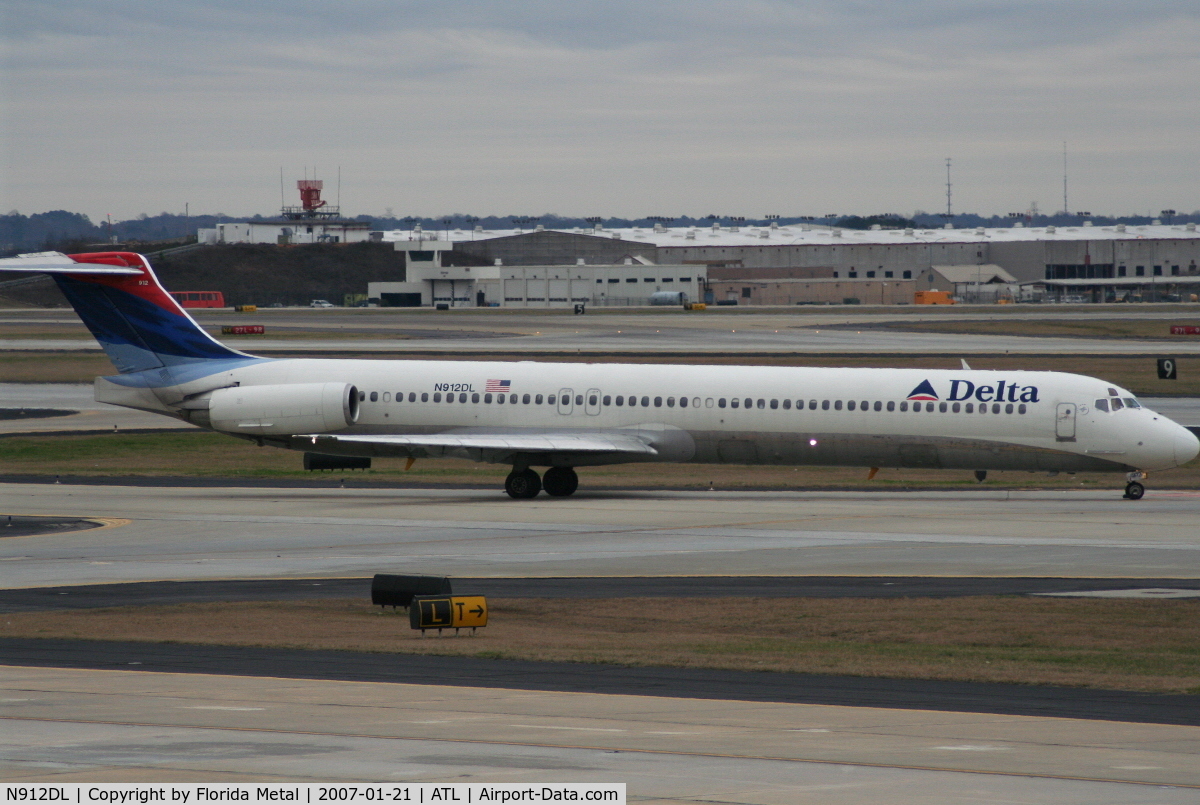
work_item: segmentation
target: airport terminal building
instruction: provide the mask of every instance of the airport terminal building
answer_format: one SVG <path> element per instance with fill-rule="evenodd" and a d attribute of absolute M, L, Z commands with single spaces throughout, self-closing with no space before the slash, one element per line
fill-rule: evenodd
<path fill-rule="evenodd" d="M 504 306 L 553 306 L 585 299 L 591 304 L 646 304 L 652 291 L 686 290 L 692 300 L 714 304 L 765 305 L 826 304 L 857 300 L 863 304 L 911 303 L 916 291 L 942 290 L 968 302 L 1021 301 L 1187 301 L 1200 290 L 1200 235 L 1194 224 L 1096 227 L 1087 222 L 1080 226 L 953 229 L 848 230 L 810 225 L 734 227 L 648 228 L 508 231 L 460 230 L 445 233 L 438 243 L 438 277 L 410 255 L 427 249 L 408 246 L 428 236 L 420 232 L 374 232 L 372 239 L 395 242 L 397 249 L 410 252 L 408 283 L 421 283 L 422 305 L 451 300 L 456 304 L 474 304 L 481 299 Z M 481 284 L 469 291 L 433 283 L 469 280 Z M 547 288 L 530 290 L 529 282 L 546 282 Z M 548 284 L 569 279 L 568 289 Z"/>

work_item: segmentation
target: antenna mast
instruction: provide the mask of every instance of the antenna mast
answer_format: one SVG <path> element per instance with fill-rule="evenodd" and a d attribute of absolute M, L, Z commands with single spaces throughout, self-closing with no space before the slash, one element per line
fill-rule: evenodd
<path fill-rule="evenodd" d="M 946 158 L 946 176 L 947 174 L 946 188 L 947 210 L 946 215 L 947 219 L 953 218 L 951 202 L 952 197 L 951 172 L 951 158 Z"/>
<path fill-rule="evenodd" d="M 1064 140 L 1063 145 L 1063 209 L 1064 215 L 1069 215 L 1068 197 L 1067 154 L 1067 144 Z"/>

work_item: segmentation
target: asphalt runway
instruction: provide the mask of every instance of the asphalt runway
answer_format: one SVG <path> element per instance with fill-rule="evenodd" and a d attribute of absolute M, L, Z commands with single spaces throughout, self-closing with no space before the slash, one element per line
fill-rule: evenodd
<path fill-rule="evenodd" d="M 937 355 L 1020 354 L 1135 355 L 1193 356 L 1200 354 L 1200 342 L 988 335 L 921 333 L 894 331 L 801 328 L 788 331 L 718 331 L 695 328 L 632 332 L 587 330 L 576 333 L 543 333 L 469 340 L 470 353 L 582 355 L 630 352 L 690 355 L 756 353 L 933 354 Z M 403 358 L 406 350 L 418 350 L 422 353 L 460 353 L 467 349 L 462 338 L 428 338 L 417 340 L 400 340 L 389 338 L 336 338 L 272 339 L 269 334 L 259 337 L 231 337 L 221 339 L 227 346 L 250 353 L 318 354 L 325 352 L 388 352 L 388 357 Z M 82 338 L 0 338 L 0 351 L 100 351 L 94 339 Z"/>
<path fill-rule="evenodd" d="M 987 306 L 950 312 L 871 309 L 866 312 L 771 309 L 683 313 L 679 311 L 617 311 L 574 317 L 567 311 L 406 311 L 402 310 L 258 311 L 253 322 L 240 314 L 195 312 L 201 324 L 261 323 L 268 328 L 264 336 L 221 338 L 227 344 L 241 350 L 279 353 L 376 352 L 400 356 L 408 349 L 428 353 L 543 353 L 576 354 L 626 352 L 682 354 L 812 352 L 872 354 L 979 354 L 1200 355 L 1200 339 L 1168 340 L 1167 324 L 1194 319 L 1193 308 L 1141 310 L 1097 307 L 1096 312 L 1022 308 L 1009 313 Z M 923 333 L 880 329 L 872 325 L 941 320 L 1093 320 L 1097 318 L 1162 320 L 1164 340 Z M 99 350 L 73 314 L 63 311 L 0 310 L 0 326 L 9 325 L 9 332 L 0 341 L 0 350 Z M 78 328 L 80 335 L 37 334 L 37 326 Z M 306 331 L 303 338 L 272 337 L 273 329 Z M 30 337 L 19 337 L 19 327 L 30 326 Z"/>
<path fill-rule="evenodd" d="M 421 655 L 108 641 L 0 638 L 0 651 L 6 665 L 107 670 L 137 670 L 155 672 L 418 684 L 434 680 L 441 685 L 525 690 L 811 704 L 984 713 L 1180 725 L 1200 727 L 1200 695 L 1180 695 L 1022 685 L 853 677 L 809 674 L 765 673 L 685 668 L 650 668 Z"/>
<path fill-rule="evenodd" d="M 1105 591 L 1131 594 L 1146 590 L 1200 591 L 1200 579 L 1146 578 L 842 577 L 759 576 L 623 577 L 593 578 L 451 578 L 454 594 L 491 596 L 497 598 L 571 598 L 604 599 L 632 597 L 740 597 L 763 598 L 804 597 L 827 598 L 860 597 L 873 598 L 990 596 L 995 595 L 1039 595 Z M 173 581 L 0 589 L 0 613 L 215 602 L 290 601 L 360 598 L 370 600 L 372 578 L 324 578 L 314 579 L 212 580 L 184 582 Z"/>

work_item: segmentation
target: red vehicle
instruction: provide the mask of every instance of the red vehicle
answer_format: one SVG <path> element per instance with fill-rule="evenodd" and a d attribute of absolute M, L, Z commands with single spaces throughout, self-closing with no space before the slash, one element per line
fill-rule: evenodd
<path fill-rule="evenodd" d="M 206 291 L 202 292 L 169 292 L 182 308 L 224 308 L 225 304 L 223 293 L 218 291 Z"/>

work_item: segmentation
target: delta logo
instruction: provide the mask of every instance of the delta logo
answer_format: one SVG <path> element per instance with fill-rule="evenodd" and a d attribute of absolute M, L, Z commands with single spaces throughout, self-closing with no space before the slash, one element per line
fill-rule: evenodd
<path fill-rule="evenodd" d="M 996 381 L 995 385 L 979 384 L 969 380 L 953 379 L 950 383 L 950 392 L 946 400 L 953 402 L 971 400 L 982 402 L 1017 402 L 1034 403 L 1039 402 L 1039 389 L 1035 386 L 1023 386 L 1004 380 Z M 912 401 L 940 401 L 940 396 L 927 378 L 911 391 L 906 400 Z"/>
<path fill-rule="evenodd" d="M 911 401 L 939 401 L 940 399 L 931 383 L 926 379 L 910 392 L 907 399 Z"/>

